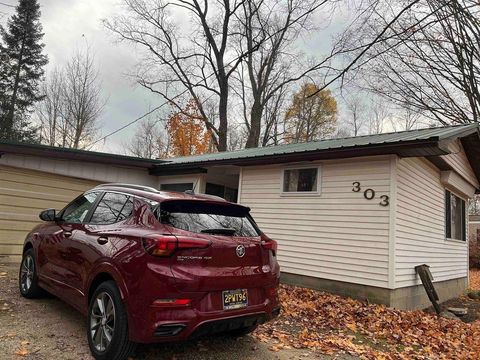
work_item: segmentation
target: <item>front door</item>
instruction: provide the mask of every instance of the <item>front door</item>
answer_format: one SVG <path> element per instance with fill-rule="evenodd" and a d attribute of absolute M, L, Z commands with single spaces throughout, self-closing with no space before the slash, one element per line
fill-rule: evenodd
<path fill-rule="evenodd" d="M 67 246 L 63 248 L 63 252 L 62 257 L 64 261 L 62 265 L 64 269 L 66 286 L 77 296 L 69 300 L 81 309 L 84 304 L 84 296 L 87 296 L 89 275 L 90 275 L 94 266 L 100 261 L 111 258 L 116 245 L 118 236 L 121 232 L 122 226 L 121 222 L 132 214 L 133 206 L 133 199 L 125 194 L 106 192 L 96 201 L 93 209 L 88 213 L 86 218 L 79 224 L 75 228 L 70 239 L 65 242 Z"/>
<path fill-rule="evenodd" d="M 89 192 L 78 197 L 63 210 L 60 212 L 58 221 L 49 225 L 48 231 L 44 232 L 39 244 L 40 274 L 43 279 L 59 297 L 71 299 L 79 296 L 78 290 L 70 285 L 76 281 L 75 279 L 78 275 L 72 269 L 84 260 L 74 245 L 77 232 L 82 230 L 84 222 L 91 211 L 99 192 Z"/>

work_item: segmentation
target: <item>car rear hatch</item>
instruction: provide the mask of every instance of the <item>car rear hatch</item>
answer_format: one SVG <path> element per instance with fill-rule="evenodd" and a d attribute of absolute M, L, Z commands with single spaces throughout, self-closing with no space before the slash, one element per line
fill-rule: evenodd
<path fill-rule="evenodd" d="M 160 221 L 168 232 L 176 237 L 179 245 L 172 257 L 171 266 L 177 289 L 183 292 L 208 292 L 232 289 L 262 288 L 275 283 L 277 277 L 271 272 L 269 250 L 264 247 L 264 242 L 258 229 L 249 214 L 249 209 L 239 205 L 228 203 L 199 201 L 173 200 L 161 203 L 158 212 Z M 187 244 L 186 248 L 182 248 L 181 244 Z"/>

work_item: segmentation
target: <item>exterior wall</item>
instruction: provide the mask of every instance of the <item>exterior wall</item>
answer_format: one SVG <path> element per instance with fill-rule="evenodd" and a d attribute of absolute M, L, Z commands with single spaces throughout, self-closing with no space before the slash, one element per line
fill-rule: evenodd
<path fill-rule="evenodd" d="M 41 222 L 38 216 L 41 211 L 47 208 L 61 209 L 69 202 L 84 191 L 98 185 L 98 182 L 52 174 L 31 170 L 14 168 L 0 165 L 0 255 L 21 255 L 23 242 L 27 233 L 37 224 Z"/>
<path fill-rule="evenodd" d="M 428 264 L 435 282 L 443 281 L 468 277 L 468 247 L 466 241 L 445 239 L 445 187 L 441 182 L 441 173 L 437 168 L 423 158 L 405 158 L 398 161 L 396 185 L 397 205 L 394 242 L 395 246 L 395 288 L 399 288 L 422 284 L 413 267 L 422 264 Z"/>
<path fill-rule="evenodd" d="M 390 289 L 365 285 L 356 284 L 348 282 L 335 281 L 307 276 L 286 273 L 282 273 L 281 280 L 283 283 L 310 288 L 323 291 L 331 292 L 339 295 L 346 296 L 361 300 L 366 300 L 370 302 L 382 304 L 399 309 L 423 309 L 432 305 L 422 285 L 418 285 L 394 289 Z M 441 300 L 452 298 L 452 294 L 460 294 L 465 289 L 468 278 L 459 278 L 445 281 L 435 282 L 435 288 Z"/>
<path fill-rule="evenodd" d="M 449 150 L 453 153 L 441 157 L 461 176 L 472 185 L 477 188 L 480 188 L 479 182 L 469 162 L 466 154 L 460 141 L 458 140 L 449 144 Z"/>
<path fill-rule="evenodd" d="M 390 195 L 391 157 L 369 157 L 342 161 L 338 160 L 310 163 L 306 165 L 321 166 L 321 191 L 319 195 L 281 195 L 281 185 L 283 169 L 294 164 L 286 165 L 243 167 L 240 177 L 240 203 L 251 207 L 252 213 L 260 228 L 279 243 L 278 257 L 284 273 L 309 276 L 325 279 L 388 288 L 389 284 L 389 245 L 390 209 L 379 205 L 379 195 Z M 366 200 L 363 195 L 363 190 L 369 188 L 375 190 L 377 197 L 373 200 Z M 362 192 L 353 192 L 352 188 L 355 181 L 361 182 Z"/>
<path fill-rule="evenodd" d="M 160 189 L 162 184 L 189 183 L 194 183 L 194 191 L 198 193 L 206 193 L 206 184 L 211 183 L 219 185 L 223 185 L 235 189 L 239 186 L 238 173 L 239 169 L 237 167 L 234 171 L 224 168 L 212 167 L 208 169 L 208 173 L 186 175 L 164 176 L 159 176 L 158 179 L 157 188 Z"/>
<path fill-rule="evenodd" d="M 20 168 L 36 170 L 50 173 L 103 182 L 117 182 L 138 184 L 150 186 L 156 186 L 158 177 L 149 175 L 147 169 L 135 168 L 123 166 L 93 163 L 71 160 L 55 159 L 51 159 L 40 156 L 31 156 L 11 154 L 3 154 L 0 159 L 0 165 L 6 165 Z"/>
<path fill-rule="evenodd" d="M 193 183 L 194 187 L 194 191 L 200 193 L 205 193 L 205 174 L 194 174 L 192 175 L 188 175 L 166 176 L 159 176 L 157 181 L 156 188 L 160 189 L 162 184 L 186 183 Z"/>
<path fill-rule="evenodd" d="M 399 288 L 393 290 L 389 290 L 390 294 L 389 299 L 389 306 L 401 309 L 423 309 L 432 306 L 432 305 L 424 288 L 423 285 L 414 285 L 416 286 L 411 286 Z M 441 281 L 436 281 L 434 285 L 437 293 L 441 302 L 460 295 L 466 288 L 468 283 L 468 277 L 463 277 Z"/>

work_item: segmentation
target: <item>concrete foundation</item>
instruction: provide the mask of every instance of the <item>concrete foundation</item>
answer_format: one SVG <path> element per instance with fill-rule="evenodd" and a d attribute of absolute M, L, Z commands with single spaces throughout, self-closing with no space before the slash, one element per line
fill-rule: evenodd
<path fill-rule="evenodd" d="M 281 273 L 281 282 L 286 284 L 295 285 L 328 292 L 361 300 L 367 300 L 373 303 L 384 304 L 391 307 L 410 310 L 428 308 L 431 304 L 422 284 L 418 285 L 395 289 L 390 289 L 364 285 L 305 276 L 288 273 Z M 468 283 L 468 278 L 461 278 L 433 283 L 441 301 L 442 302 L 461 295 L 466 288 Z"/>

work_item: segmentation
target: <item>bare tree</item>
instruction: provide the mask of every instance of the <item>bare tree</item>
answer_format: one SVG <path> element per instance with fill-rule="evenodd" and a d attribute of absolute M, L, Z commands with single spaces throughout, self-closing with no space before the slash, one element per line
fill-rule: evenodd
<path fill-rule="evenodd" d="M 102 97 L 99 74 L 94 65 L 94 58 L 87 49 L 85 53 L 77 52 L 70 60 L 63 69 L 53 71 L 44 85 L 45 98 L 39 105 L 36 112 L 41 124 L 42 141 L 51 145 L 81 149 L 88 148 L 94 140 L 94 136 L 98 133 L 98 122 L 106 101 Z"/>
<path fill-rule="evenodd" d="M 98 119 L 102 112 L 106 102 L 102 98 L 99 74 L 94 65 L 94 59 L 88 50 L 84 54 L 78 53 L 68 62 L 65 68 L 64 99 L 65 104 L 64 115 L 71 128 L 72 134 L 72 142 L 71 147 L 76 148 L 85 148 L 94 140 L 94 136 L 98 131 Z"/>
<path fill-rule="evenodd" d="M 388 103 L 385 101 L 381 101 L 381 99 L 372 99 L 370 104 L 369 113 L 369 134 L 381 134 L 384 130 L 384 126 L 386 125 L 386 121 L 391 114 L 390 113 Z"/>
<path fill-rule="evenodd" d="M 288 87 L 286 86 L 279 89 L 275 94 L 270 97 L 269 101 L 265 104 L 265 108 L 263 114 L 263 131 L 261 144 L 262 146 L 277 145 L 281 142 L 285 133 L 285 125 L 284 116 L 286 104 L 286 98 L 288 94 Z"/>
<path fill-rule="evenodd" d="M 240 73 L 239 77 L 242 89 L 245 122 L 248 130 L 248 136 L 246 147 L 257 147 L 261 136 L 262 122 L 267 103 L 271 106 L 278 105 L 278 100 L 282 98 L 277 96 L 277 102 L 270 100 L 279 92 L 286 91 L 288 86 L 320 68 L 317 64 L 300 66 L 300 53 L 296 48 L 295 43 L 301 35 L 313 28 L 310 21 L 311 17 L 319 7 L 331 3 L 324 0 L 292 1 L 271 0 L 273 1 L 248 1 L 243 4 L 243 11 L 241 15 L 241 30 L 243 34 L 238 45 L 241 54 L 247 53 L 244 59 L 246 75 Z M 274 129 L 267 123 L 264 130 Z M 264 134 L 262 144 L 269 135 Z M 236 70 L 243 71 L 243 66 Z M 244 89 L 248 87 L 248 95 Z M 248 103 L 247 99 L 252 99 Z"/>
<path fill-rule="evenodd" d="M 143 120 L 138 124 L 137 129 L 132 139 L 126 145 L 127 153 L 139 157 L 156 159 L 168 157 L 169 147 L 168 136 L 166 136 L 165 129 L 161 125 L 162 123 L 157 119 L 149 117 Z"/>
<path fill-rule="evenodd" d="M 353 96 L 349 97 L 346 101 L 347 110 L 349 114 L 348 119 L 348 124 L 351 130 L 353 136 L 358 136 L 366 124 L 367 123 L 366 112 L 366 107 L 359 96 Z"/>
<path fill-rule="evenodd" d="M 327 66 L 333 55 L 329 54 L 319 62 L 313 62 L 298 72 L 293 71 L 292 64 L 298 62 L 298 53 L 292 45 L 304 32 L 312 14 L 322 8 L 328 13 L 335 0 L 290 0 L 286 2 L 278 0 L 247 1 L 243 0 L 223 0 L 215 2 L 192 0 L 123 0 L 128 13 L 105 22 L 106 26 L 122 40 L 142 46 L 147 51 L 135 75 L 140 85 L 159 95 L 168 102 L 176 105 L 179 112 L 186 97 L 195 99 L 201 118 L 212 133 L 214 142 L 219 152 L 227 149 L 228 116 L 232 101 L 232 87 L 243 102 L 248 137 L 246 147 L 257 147 L 261 137 L 263 115 L 266 105 L 276 93 L 309 74 Z M 192 22 L 193 30 L 178 27 L 172 20 L 171 13 L 181 13 Z M 214 100 L 217 108 L 213 119 L 205 108 L 205 102 Z M 235 89 L 240 82 L 242 89 Z M 268 125 L 263 129 L 272 129 Z"/>
<path fill-rule="evenodd" d="M 229 125 L 228 132 L 228 145 L 227 150 L 230 151 L 240 150 L 240 149 L 244 148 L 246 137 L 247 139 L 246 128 L 240 124 L 234 124 L 230 123 Z"/>
<path fill-rule="evenodd" d="M 40 130 L 41 142 L 54 146 L 58 145 L 64 147 L 67 145 L 67 132 L 65 119 L 62 115 L 64 102 L 63 101 L 63 84 L 64 80 L 62 71 L 58 69 L 54 69 L 51 73 L 47 75 L 47 81 L 42 84 L 42 88 L 41 90 L 45 97 L 41 102 L 37 104 L 36 111 L 37 116 L 40 122 Z"/>
<path fill-rule="evenodd" d="M 418 2 L 397 21 L 365 55 L 358 79 L 363 86 L 403 106 L 443 124 L 476 122 L 480 119 L 480 3 L 476 0 L 423 0 Z M 367 19 L 359 20 L 359 26 L 349 30 L 351 43 L 368 44 L 398 12 L 398 9 L 404 5 L 404 1 L 376 0 L 376 11 Z"/>
<path fill-rule="evenodd" d="M 333 138 L 343 138 L 350 137 L 352 136 L 352 132 L 349 126 L 341 125 L 339 127 L 338 125 L 336 132 L 333 136 Z"/>
<path fill-rule="evenodd" d="M 401 108 L 396 116 L 392 116 L 391 120 L 391 124 L 395 132 L 396 131 L 408 131 L 418 127 L 421 123 L 420 122 L 421 118 L 421 114 L 407 107 L 408 108 Z"/>
<path fill-rule="evenodd" d="M 419 0 L 414 0 L 405 4 L 373 39 L 352 48 L 345 48 L 341 39 L 322 57 L 300 65 L 299 52 L 291 45 L 305 33 L 313 13 L 331 13 L 336 0 L 263 0 L 257 1 L 235 0 L 204 1 L 194 0 L 123 0 L 128 13 L 105 22 L 106 26 L 122 40 L 135 44 L 146 50 L 136 72 L 135 77 L 140 85 L 159 95 L 166 101 L 176 106 L 178 111 L 182 111 L 181 104 L 192 98 L 196 101 L 199 112 L 199 116 L 211 133 L 218 151 L 227 150 L 229 122 L 229 113 L 234 106 L 232 98 L 239 95 L 244 109 L 245 125 L 248 131 L 247 147 L 259 146 L 261 131 L 275 128 L 267 125 L 264 115 L 265 108 L 276 93 L 311 74 L 323 79 L 318 85 L 320 91 L 334 82 L 342 79 L 347 72 L 359 66 L 359 62 L 375 43 L 383 40 L 383 36 L 392 25 Z M 353 53 L 353 58 L 345 65 L 331 61 L 346 52 Z M 175 24 L 172 14 L 189 20 L 192 27 Z M 204 108 L 207 103 L 215 103 L 216 109 L 213 114 Z M 240 81 L 241 89 L 235 89 Z"/>
<path fill-rule="evenodd" d="M 228 51 L 237 32 L 232 30 L 235 14 L 242 8 L 243 0 L 210 2 L 174 0 L 170 1 L 158 0 L 123 0 L 129 15 L 118 16 L 111 21 L 105 21 L 106 27 L 119 36 L 120 39 L 140 45 L 146 49 L 147 53 L 136 75 L 139 84 L 164 98 L 168 102 L 176 106 L 178 111 L 182 111 L 182 104 L 187 99 L 195 99 L 200 115 L 206 126 L 212 133 L 214 141 L 219 151 L 225 151 L 227 147 L 228 107 L 230 86 L 228 82 L 244 55 L 242 53 L 238 59 L 232 59 Z M 194 28 L 192 33 L 184 31 L 173 22 L 170 15 L 174 12 L 183 11 L 186 18 L 191 18 Z M 215 124 L 215 119 L 210 118 L 204 108 L 204 101 L 215 97 L 217 108 L 218 124 Z"/>

